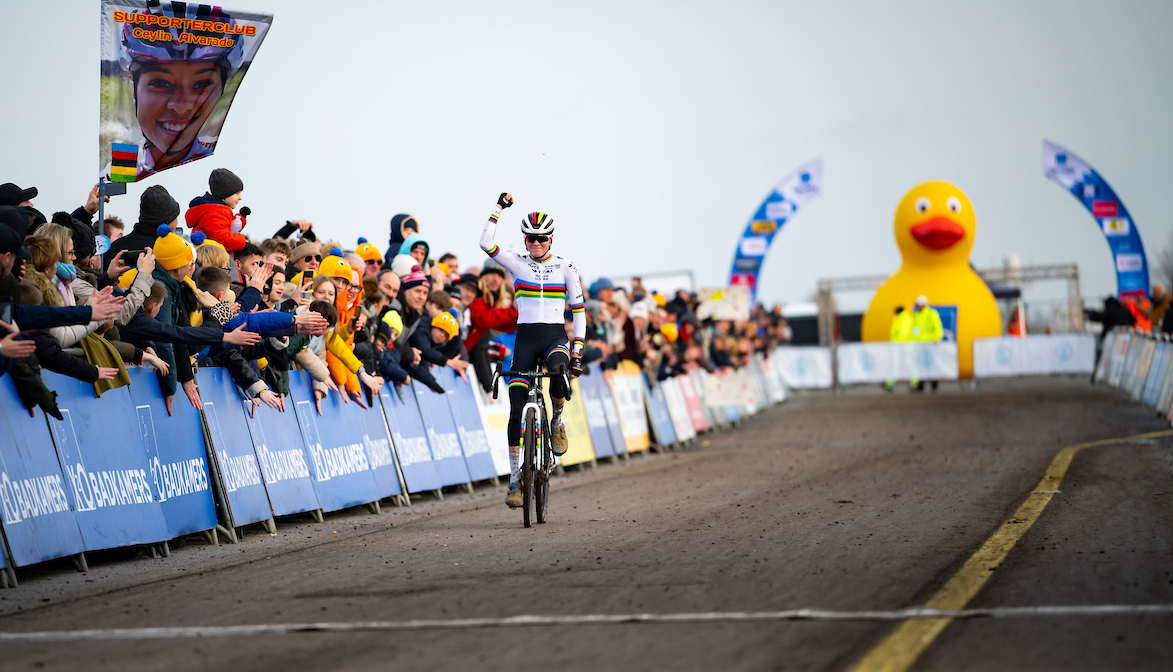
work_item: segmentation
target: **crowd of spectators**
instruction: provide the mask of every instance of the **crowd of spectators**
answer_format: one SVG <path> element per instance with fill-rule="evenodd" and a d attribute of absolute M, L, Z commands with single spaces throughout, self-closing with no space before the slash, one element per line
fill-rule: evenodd
<path fill-rule="evenodd" d="M 115 216 L 96 224 L 100 193 L 95 186 L 82 206 L 47 217 L 35 206 L 37 189 L 0 184 L 0 373 L 12 377 L 23 406 L 60 417 L 53 393 L 39 375 L 43 368 L 95 384 L 95 394 L 130 384 L 126 365 L 150 366 L 156 373 L 169 412 L 179 389 L 196 409 L 202 407 L 195 375 L 199 366 L 221 366 L 252 403 L 284 410 L 291 369 L 309 373 L 317 406 L 330 393 L 365 407 L 384 384 L 404 385 L 414 379 L 437 393 L 445 391 L 434 374 L 437 367 L 449 367 L 466 380 L 470 366 L 486 391 L 492 383 L 492 359 L 507 356 L 517 319 L 512 280 L 491 258 L 462 266 L 454 254 L 436 256 L 417 218 L 404 214 L 393 216 L 385 250 L 361 237 L 352 246 L 320 238 L 311 221 L 287 220 L 269 237 L 257 236 L 249 208 L 241 206 L 245 183 L 228 169 L 212 170 L 207 193 L 190 200 L 185 212 L 163 185 L 152 185 L 141 192 L 137 221 L 129 228 Z M 698 297 L 682 289 L 671 296 L 645 290 L 637 277 L 627 289 L 600 277 L 588 285 L 586 361 L 606 371 L 626 359 L 641 367 L 652 382 L 699 367 L 714 372 L 746 365 L 753 352 L 765 353 L 788 339 L 789 330 L 779 309 L 769 312 L 758 306 L 744 322 L 698 318 Z"/>

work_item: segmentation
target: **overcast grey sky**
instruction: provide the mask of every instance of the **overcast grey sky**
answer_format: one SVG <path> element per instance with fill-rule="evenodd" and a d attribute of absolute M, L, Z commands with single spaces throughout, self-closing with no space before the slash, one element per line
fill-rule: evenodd
<path fill-rule="evenodd" d="M 577 262 L 585 277 L 693 269 L 700 284 L 723 284 L 743 224 L 777 180 L 811 157 L 825 158 L 824 194 L 783 227 L 763 268 L 759 296 L 766 301 L 808 299 L 818 278 L 894 272 L 900 261 L 892 233 L 892 212 L 905 191 L 923 180 L 946 179 L 966 190 L 977 212 L 978 230 L 972 260 L 979 268 L 998 264 L 1010 252 L 1029 264 L 1078 262 L 1087 298 L 1115 291 L 1112 257 L 1094 221 L 1076 200 L 1041 174 L 1041 140 L 1048 137 L 1085 158 L 1110 182 L 1132 213 L 1153 266 L 1173 232 L 1167 199 L 1173 138 L 1173 2 L 861 2 L 329 3 L 294 0 L 235 0 L 227 7 L 275 13 L 274 24 L 238 94 L 213 157 L 148 178 L 108 208 L 133 224 L 142 188 L 163 183 L 182 204 L 205 191 L 208 172 L 223 165 L 241 176 L 253 215 L 246 233 L 263 238 L 286 219 L 310 218 L 321 233 L 352 246 L 360 234 L 385 247 L 388 221 L 397 211 L 415 214 L 434 249 L 480 264 L 477 236 L 499 190 L 515 192 L 519 205 L 501 235 L 519 239 L 512 221 L 533 208 L 550 212 L 558 223 L 555 250 Z M 6 103 L 0 111 L 6 146 L 3 180 L 41 189 L 36 205 L 45 212 L 78 206 L 97 176 L 99 0 L 3 4 Z"/>

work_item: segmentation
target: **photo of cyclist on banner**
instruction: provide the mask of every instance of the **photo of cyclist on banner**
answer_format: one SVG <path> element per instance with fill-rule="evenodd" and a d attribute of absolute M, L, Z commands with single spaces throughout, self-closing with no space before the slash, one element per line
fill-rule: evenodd
<path fill-rule="evenodd" d="M 102 75 L 100 157 L 101 172 L 116 181 L 134 182 L 166 169 L 212 155 L 233 98 L 271 23 L 271 15 L 243 13 L 193 3 L 148 1 L 145 5 L 127 0 L 104 0 L 102 16 Z"/>

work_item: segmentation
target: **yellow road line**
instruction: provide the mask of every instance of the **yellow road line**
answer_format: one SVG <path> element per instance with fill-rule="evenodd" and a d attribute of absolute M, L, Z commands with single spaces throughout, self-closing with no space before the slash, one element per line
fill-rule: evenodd
<path fill-rule="evenodd" d="M 1010 519 L 1006 521 L 924 606 L 946 610 L 961 610 L 975 597 L 1018 541 L 1039 517 L 1057 490 L 1076 453 L 1086 448 L 1124 443 L 1173 435 L 1173 429 L 1139 435 L 1096 441 L 1065 447 L 1054 457 L 1040 483 Z M 949 618 L 910 619 L 874 647 L 851 668 L 851 672 L 905 672 L 953 619 Z"/>

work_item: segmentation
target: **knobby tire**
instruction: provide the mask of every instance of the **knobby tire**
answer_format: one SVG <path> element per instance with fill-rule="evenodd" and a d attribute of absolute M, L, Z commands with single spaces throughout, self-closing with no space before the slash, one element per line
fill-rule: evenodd
<path fill-rule="evenodd" d="M 535 467 L 536 421 L 536 415 L 533 409 L 526 412 L 525 425 L 525 432 L 523 437 L 524 451 L 524 460 L 521 471 L 521 484 L 523 499 L 523 527 L 531 527 L 531 505 L 533 498 Z"/>

